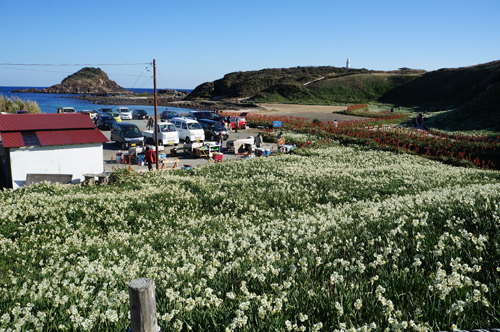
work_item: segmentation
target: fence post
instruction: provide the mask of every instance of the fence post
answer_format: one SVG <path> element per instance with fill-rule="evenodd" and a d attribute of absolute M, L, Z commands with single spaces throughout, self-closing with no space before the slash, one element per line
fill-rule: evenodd
<path fill-rule="evenodd" d="M 130 312 L 131 322 L 131 332 L 158 332 L 159 328 L 157 323 L 156 310 L 155 289 L 155 285 L 153 279 L 141 278 L 130 281 L 128 285 L 129 289 Z"/>

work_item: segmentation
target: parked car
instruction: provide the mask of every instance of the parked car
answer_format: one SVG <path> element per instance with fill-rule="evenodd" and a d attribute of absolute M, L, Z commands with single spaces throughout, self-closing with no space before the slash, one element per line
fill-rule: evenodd
<path fill-rule="evenodd" d="M 175 126 L 179 136 L 179 139 L 181 139 L 188 144 L 192 142 L 201 141 L 205 141 L 205 136 L 204 131 L 200 124 L 195 120 L 178 117 L 170 120 Z"/>
<path fill-rule="evenodd" d="M 190 111 L 186 117 L 189 118 L 196 120 L 205 119 L 217 121 L 221 121 L 223 120 L 222 116 L 219 115 L 212 111 L 192 111 L 191 113 Z"/>
<path fill-rule="evenodd" d="M 121 119 L 120 113 L 116 112 L 110 112 L 109 115 L 113 117 L 114 117 L 117 122 L 122 122 Z"/>
<path fill-rule="evenodd" d="M 58 113 L 77 113 L 75 109 L 72 107 L 58 107 L 57 110 L 58 108 Z"/>
<path fill-rule="evenodd" d="M 142 147 L 144 144 L 144 138 L 141 132 L 138 127 L 134 124 L 128 123 L 117 123 L 115 122 L 112 126 L 110 136 L 110 140 L 114 141 L 115 144 L 120 145 L 123 150 L 125 150 L 131 147 L 140 146 Z"/>
<path fill-rule="evenodd" d="M 231 124 L 230 124 L 232 129 L 235 129 L 236 123 L 237 118 L 238 120 L 238 129 L 246 129 L 247 125 L 246 119 L 244 117 L 238 116 L 230 116 L 230 120 Z"/>
<path fill-rule="evenodd" d="M 165 110 L 167 111 L 163 111 L 160 115 L 160 119 L 162 122 L 167 121 L 175 117 L 179 117 L 179 114 L 177 112 L 171 111 Z"/>
<path fill-rule="evenodd" d="M 157 126 L 158 130 L 158 145 L 179 145 L 179 135 L 173 123 L 167 122 L 159 122 Z M 147 130 L 142 131 L 142 135 L 144 136 L 145 142 L 151 144 L 155 144 L 155 129 Z"/>
<path fill-rule="evenodd" d="M 224 141 L 228 139 L 228 132 L 220 122 L 211 120 L 203 119 L 199 119 L 201 120 L 197 120 L 203 129 L 205 134 L 205 137 L 208 137 L 210 141 L 217 141 L 217 138 L 221 132 L 223 136 Z"/>
<path fill-rule="evenodd" d="M 96 127 L 100 129 L 101 130 L 106 130 L 106 129 L 110 130 L 113 124 L 116 123 L 116 119 L 113 117 L 109 115 L 101 115 L 97 117 L 96 123 Z"/>
<path fill-rule="evenodd" d="M 25 110 L 18 110 L 14 113 L 17 114 L 27 114 L 29 113 Z"/>
<path fill-rule="evenodd" d="M 146 111 L 142 109 L 137 109 L 132 112 L 132 118 L 135 119 L 147 119 L 148 117 L 148 115 Z"/>
<path fill-rule="evenodd" d="M 92 120 L 93 120 L 97 117 L 97 113 L 93 110 L 84 110 L 79 112 L 89 115 Z"/>
<path fill-rule="evenodd" d="M 117 107 L 116 110 L 116 112 L 120 114 L 120 117 L 122 120 L 129 119 L 131 120 L 132 118 L 132 113 L 130 109 L 126 107 Z"/>
<path fill-rule="evenodd" d="M 99 114 L 97 115 L 108 115 L 113 112 L 112 108 L 106 107 L 101 107 L 102 108 L 99 108 L 97 113 Z"/>

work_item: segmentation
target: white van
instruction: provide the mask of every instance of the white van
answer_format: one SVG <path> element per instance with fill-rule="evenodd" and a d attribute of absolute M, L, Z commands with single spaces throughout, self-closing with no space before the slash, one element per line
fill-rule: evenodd
<path fill-rule="evenodd" d="M 117 107 L 116 110 L 116 112 L 120 114 L 120 118 L 123 120 L 132 119 L 132 113 L 130 109 L 126 107 Z"/>
<path fill-rule="evenodd" d="M 159 122 L 158 125 L 159 132 L 158 133 L 158 139 L 159 145 L 173 145 L 177 146 L 179 142 L 179 135 L 173 123 L 167 122 Z M 155 144 L 155 129 L 150 130 L 140 131 L 145 139 L 146 143 Z"/>
<path fill-rule="evenodd" d="M 177 117 L 176 117 L 169 120 L 174 124 L 179 135 L 179 139 L 181 139 L 188 144 L 192 142 L 203 141 L 205 140 L 205 136 L 204 131 L 200 124 L 195 120 Z"/>

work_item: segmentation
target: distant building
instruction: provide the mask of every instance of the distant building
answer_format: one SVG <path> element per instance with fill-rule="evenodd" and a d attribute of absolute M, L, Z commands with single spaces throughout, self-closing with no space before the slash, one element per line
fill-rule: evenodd
<path fill-rule="evenodd" d="M 73 114 L 54 114 L 16 114 L 0 115 L 0 131 L 1 135 L 0 152 L 0 187 L 12 188 L 16 189 L 24 185 L 29 178 L 45 179 L 51 182 L 78 183 L 84 180 L 84 173 L 98 174 L 103 172 L 103 143 L 109 141 L 97 128 L 88 115 L 79 113 Z M 57 179 L 66 179 L 61 182 Z"/>
<path fill-rule="evenodd" d="M 350 58 L 347 58 L 346 65 L 346 69 L 350 69 Z"/>

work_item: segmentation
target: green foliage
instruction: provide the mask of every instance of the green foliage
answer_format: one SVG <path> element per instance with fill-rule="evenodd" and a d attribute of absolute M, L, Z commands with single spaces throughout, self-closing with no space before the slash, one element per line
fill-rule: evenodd
<path fill-rule="evenodd" d="M 455 110 L 440 112 L 434 116 L 430 117 L 430 121 L 425 125 L 431 129 L 452 134 L 478 135 L 483 134 L 492 137 L 500 136 L 500 84 L 497 83 L 461 107 Z"/>
<path fill-rule="evenodd" d="M 310 84 L 306 86 L 297 84 L 278 84 L 270 87 L 262 91 L 249 100 L 253 102 L 282 102 L 298 104 L 313 104 L 324 105 L 333 104 L 341 102 L 352 103 L 365 103 L 375 101 L 387 91 L 418 77 L 414 75 L 392 75 L 373 73 L 360 74 L 350 73 L 347 75 L 342 75 L 331 78 L 326 78 Z"/>
<path fill-rule="evenodd" d="M 0 112 L 13 113 L 19 110 L 25 110 L 29 113 L 42 113 L 36 101 L 31 101 L 29 100 L 25 101 L 16 97 L 11 98 L 1 95 L 0 96 Z"/>
<path fill-rule="evenodd" d="M 207 98 L 211 98 L 213 93 L 213 82 L 206 82 L 204 83 L 199 85 L 185 98 L 189 100 L 200 98 L 204 99 Z"/>
<path fill-rule="evenodd" d="M 323 77 L 333 77 L 344 73 L 345 69 L 341 68 L 326 66 L 320 67 L 299 67 L 279 69 L 264 69 L 259 71 L 237 72 L 226 74 L 223 78 L 213 82 L 213 91 L 210 91 L 210 98 L 216 97 L 227 96 L 232 98 L 247 97 L 252 96 L 275 85 L 284 84 L 294 84 L 303 85 L 307 83 Z M 198 86 L 191 94 L 190 98 L 205 98 L 207 90 Z M 368 72 L 366 70 L 352 70 L 352 73 Z M 207 82 L 202 85 L 206 86 Z"/>
<path fill-rule="evenodd" d="M 500 61 L 497 61 L 471 67 L 466 67 L 454 69 L 442 69 L 427 73 L 412 81 L 390 90 L 381 97 L 378 101 L 390 103 L 407 107 L 446 108 L 455 108 L 464 105 L 485 92 L 488 87 L 500 81 Z"/>
<path fill-rule="evenodd" d="M 88 67 L 84 67 L 86 68 L 83 68 L 77 72 L 65 78 L 61 83 L 61 84 L 68 83 L 74 81 L 80 80 L 87 81 L 91 81 L 93 82 L 103 78 L 108 79 L 107 75 L 104 71 L 99 68 Z"/>
<path fill-rule="evenodd" d="M 123 184 L 129 182 L 130 182 L 130 178 L 138 177 L 138 173 L 133 169 L 124 167 L 125 168 L 119 168 L 114 171 L 110 174 L 108 183 L 111 185 L 116 185 Z"/>

